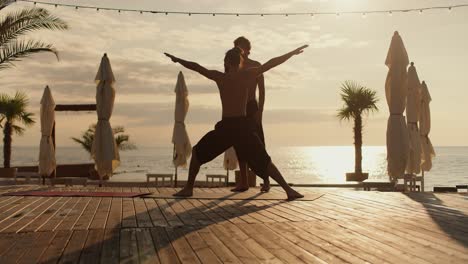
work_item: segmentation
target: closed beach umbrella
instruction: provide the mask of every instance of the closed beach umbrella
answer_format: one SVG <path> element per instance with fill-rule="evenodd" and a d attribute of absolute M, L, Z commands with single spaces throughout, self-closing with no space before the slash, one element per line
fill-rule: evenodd
<path fill-rule="evenodd" d="M 407 87 L 408 89 L 406 113 L 409 137 L 409 154 L 406 169 L 406 174 L 420 174 L 421 156 L 421 150 L 420 135 L 418 127 L 418 123 L 420 115 L 421 103 L 421 86 L 419 78 L 415 67 L 413 62 L 411 62 L 411 65 L 408 69 Z"/>
<path fill-rule="evenodd" d="M 237 169 L 238 165 L 238 161 L 235 150 L 233 147 L 231 147 L 225 151 L 224 158 L 224 165 L 223 163 L 224 169 L 228 170 L 233 170 Z"/>
<path fill-rule="evenodd" d="M 420 130 L 421 144 L 422 154 L 421 167 L 422 171 L 430 171 L 432 167 L 432 158 L 435 157 L 435 152 L 432 144 L 429 137 L 431 126 L 430 106 L 429 105 L 432 100 L 426 84 L 423 80 L 421 87 L 421 100 L 420 121 L 419 119 L 420 125 Z"/>
<path fill-rule="evenodd" d="M 55 103 L 51 93 L 50 88 L 46 86 L 42 97 L 40 102 L 41 106 L 40 109 L 41 131 L 40 149 L 39 156 L 39 164 L 38 171 L 41 176 L 46 177 L 52 174 L 56 167 L 55 149 L 52 138 L 52 133 L 55 121 Z"/>
<path fill-rule="evenodd" d="M 185 166 L 189 157 L 190 157 L 192 147 L 186 130 L 185 123 L 185 118 L 187 114 L 189 106 L 188 96 L 188 92 L 186 84 L 182 72 L 179 72 L 177 81 L 175 89 L 176 96 L 175 111 L 175 120 L 172 139 L 172 143 L 174 144 L 173 163 L 175 167 L 175 186 L 177 186 L 177 166 Z"/>
<path fill-rule="evenodd" d="M 404 175 L 405 170 L 408 157 L 409 143 L 408 133 L 405 118 L 403 115 L 406 105 L 407 89 L 406 90 L 407 68 L 409 61 L 408 56 L 402 40 L 399 34 L 395 31 L 391 41 L 390 47 L 386 59 L 385 64 L 389 69 L 386 79 L 385 88 L 386 99 L 389 108 L 390 116 L 388 120 L 386 136 L 387 154 L 387 168 L 388 174 L 393 181 L 397 180 L 397 177 Z"/>
<path fill-rule="evenodd" d="M 120 165 L 120 159 L 118 150 L 112 129 L 109 121 L 113 110 L 115 95 L 115 90 L 113 86 L 115 80 L 108 57 L 105 53 L 101 61 L 95 80 L 97 84 L 96 97 L 96 104 L 98 120 L 96 127 L 95 132 L 91 155 L 95 162 L 95 166 L 101 181 L 105 176 L 109 177 L 112 176 L 113 171 Z"/>
<path fill-rule="evenodd" d="M 226 171 L 226 178 L 227 176 L 226 185 L 230 184 L 229 183 L 229 170 L 233 170 L 237 169 L 238 165 L 238 161 L 236 153 L 234 147 L 231 147 L 225 151 L 224 158 L 223 166 Z"/>

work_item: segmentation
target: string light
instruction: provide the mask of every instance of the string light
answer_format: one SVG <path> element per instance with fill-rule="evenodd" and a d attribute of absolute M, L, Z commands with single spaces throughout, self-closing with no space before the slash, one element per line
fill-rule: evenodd
<path fill-rule="evenodd" d="M 435 10 L 444 9 L 450 12 L 455 8 L 468 7 L 468 3 L 466 4 L 442 6 L 434 6 L 404 9 L 380 10 L 365 10 L 357 11 L 335 12 L 316 12 L 312 13 L 308 12 L 290 13 L 241 13 L 225 12 L 221 13 L 215 12 L 200 12 L 176 11 L 150 10 L 134 9 L 121 9 L 109 7 L 101 7 L 84 5 L 68 4 L 57 3 L 27 0 L 14 0 L 17 2 L 22 2 L 44 5 L 52 5 L 56 7 L 70 7 L 76 9 L 95 9 L 98 13 L 102 8 L 102 10 L 122 12 L 136 12 L 143 14 L 144 12 L 156 14 L 163 13 L 166 15 L 170 14 L 179 15 L 183 14 L 191 16 L 192 14 L 203 15 L 209 15 L 214 16 L 218 15 L 223 16 L 267 16 L 284 16 L 286 17 L 291 15 L 298 16 L 309 16 L 314 17 L 318 15 L 334 15 L 338 17 L 343 14 L 360 14 L 365 17 L 369 14 L 378 14 L 387 13 L 390 17 L 394 13 L 398 13 L 419 12 L 420 15 L 426 10 Z"/>
<path fill-rule="evenodd" d="M 362 18 L 366 18 L 366 13 L 362 13 Z"/>

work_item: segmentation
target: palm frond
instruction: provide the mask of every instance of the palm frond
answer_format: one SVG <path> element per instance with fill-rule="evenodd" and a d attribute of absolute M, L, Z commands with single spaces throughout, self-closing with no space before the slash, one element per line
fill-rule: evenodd
<path fill-rule="evenodd" d="M 92 143 L 92 141 L 90 145 L 89 142 L 90 141 L 85 140 L 77 139 L 79 138 L 74 138 L 72 137 L 71 139 L 82 146 L 88 153 L 91 153 Z"/>
<path fill-rule="evenodd" d="M 28 98 L 26 94 L 21 92 L 18 92 L 12 97 L 7 94 L 0 94 L 0 115 L 1 119 L 12 124 L 12 131 L 21 136 L 24 132 L 24 128 L 23 128 L 16 124 L 16 122 L 29 126 L 35 123 L 33 118 L 34 114 L 26 111 L 29 102 Z"/>
<path fill-rule="evenodd" d="M 114 134 L 124 133 L 125 132 L 125 128 L 122 126 L 115 126 L 114 128 L 113 126 L 113 130 L 112 128 Z"/>
<path fill-rule="evenodd" d="M 18 135 L 21 136 L 24 134 L 25 130 L 25 129 L 17 125 L 13 124 L 12 125 L 11 127 L 13 132 Z"/>
<path fill-rule="evenodd" d="M 12 3 L 16 1 L 14 0 L 0 0 L 0 10 L 4 9 L 6 7 Z"/>
<path fill-rule="evenodd" d="M 377 104 L 378 100 L 376 91 L 374 91 L 353 81 L 345 81 L 341 87 L 341 92 L 340 96 L 344 103 L 344 106 L 339 110 L 337 116 L 342 120 L 348 120 L 352 117 L 354 118 L 361 115 L 363 113 L 373 112 L 378 110 Z"/>
<path fill-rule="evenodd" d="M 48 10 L 41 8 L 27 8 L 6 15 L 0 22 L 0 46 L 2 47 L 9 42 L 14 40 L 21 36 L 31 32 L 44 29 L 49 30 L 64 30 L 68 29 L 67 23 L 61 19 L 50 14 Z"/>
<path fill-rule="evenodd" d="M 0 51 L 0 70 L 12 67 L 14 62 L 20 61 L 21 59 L 29 56 L 36 53 L 49 52 L 54 53 L 58 61 L 59 59 L 58 52 L 51 44 L 47 44 L 39 41 L 25 41 L 17 40 L 19 41 L 14 41 L 4 45 Z"/>

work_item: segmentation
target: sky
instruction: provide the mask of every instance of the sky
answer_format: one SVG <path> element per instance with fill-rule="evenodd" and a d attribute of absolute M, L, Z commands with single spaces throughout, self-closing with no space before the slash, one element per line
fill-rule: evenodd
<path fill-rule="evenodd" d="M 174 88 L 179 70 L 184 73 L 189 93 L 190 108 L 186 120 L 186 126 L 193 146 L 221 118 L 221 105 L 217 88 L 213 82 L 170 61 L 162 53 L 168 52 L 185 59 L 195 61 L 208 68 L 222 71 L 224 52 L 232 47 L 233 40 L 239 36 L 246 36 L 252 43 L 251 58 L 263 63 L 273 57 L 284 54 L 303 44 L 311 45 L 305 52 L 265 74 L 266 92 L 264 123 L 266 144 L 272 146 L 353 145 L 352 123 L 339 121 L 335 114 L 342 104 L 339 94 L 341 84 L 347 80 L 352 80 L 377 91 L 379 112 L 365 117 L 363 145 L 385 145 L 386 126 L 389 113 L 384 94 L 384 84 L 388 69 L 384 63 L 393 32 L 399 30 L 411 60 L 414 61 L 420 80 L 426 81 L 433 100 L 431 104 L 432 122 L 431 139 L 435 146 L 468 146 L 468 119 L 466 102 L 468 98 L 467 74 L 468 70 L 468 37 L 466 30 L 468 23 L 468 8 L 397 14 L 368 14 L 364 19 L 360 14 L 335 16 L 244 17 L 165 15 L 86 10 L 38 5 L 67 21 L 70 27 L 67 31 L 43 31 L 31 34 L 31 38 L 54 44 L 60 54 L 60 62 L 49 54 L 39 54 L 17 63 L 16 67 L 0 71 L 0 92 L 13 95 L 17 91 L 26 92 L 30 98 L 29 111 L 36 114 L 37 123 L 21 137 L 15 136 L 12 144 L 20 146 L 37 146 L 40 140 L 39 103 L 45 86 L 49 85 L 57 104 L 95 103 L 96 84 L 94 80 L 102 55 L 107 52 L 116 78 L 116 99 L 111 125 L 124 125 L 132 141 L 138 146 L 166 146 L 171 144 L 175 98 Z M 99 1 L 67 0 L 60 3 L 92 5 L 107 7 L 199 12 L 337 12 L 363 10 L 399 9 L 468 3 L 468 1 L 404 0 L 257 0 L 253 1 L 235 0 L 177 0 L 165 1 L 143 0 L 133 1 L 105 0 Z M 97 121 L 96 113 L 56 113 L 57 146 L 72 146 L 76 144 L 69 138 L 79 136 L 90 124 Z M 1 15 L 33 4 L 18 2 L 1 11 Z"/>

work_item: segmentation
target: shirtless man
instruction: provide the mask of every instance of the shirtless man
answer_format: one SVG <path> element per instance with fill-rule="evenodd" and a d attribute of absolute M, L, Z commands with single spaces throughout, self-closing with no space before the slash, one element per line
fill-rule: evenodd
<path fill-rule="evenodd" d="M 252 122 L 252 127 L 259 137 L 264 145 L 266 146 L 262 124 L 262 117 L 265 98 L 265 87 L 263 73 L 256 78 L 256 83 L 252 83 L 252 87 L 248 87 L 248 97 L 246 111 L 247 116 Z M 242 36 L 234 40 L 234 46 L 241 49 L 244 62 L 244 68 L 259 67 L 262 64 L 249 58 L 251 47 L 250 41 Z M 238 157 L 240 172 L 240 177 L 235 188 L 230 191 L 236 192 L 242 192 L 249 189 L 247 171 L 248 173 L 248 166 L 246 162 L 242 157 Z M 268 192 L 270 188 L 269 178 L 265 178 L 260 192 Z M 259 89 L 259 100 L 257 104 L 256 93 L 257 84 Z"/>
<path fill-rule="evenodd" d="M 293 200 L 304 196 L 291 188 L 286 182 L 266 151 L 264 146 L 258 136 L 249 127 L 248 120 L 246 116 L 246 107 L 248 95 L 248 87 L 255 83 L 257 77 L 272 68 L 279 65 L 295 55 L 301 54 L 307 45 L 292 51 L 283 55 L 272 59 L 259 67 L 251 68 L 247 69 L 243 67 L 243 60 L 240 49 L 236 48 L 227 51 L 224 61 L 226 73 L 207 69 L 194 62 L 186 61 L 169 54 L 165 53 L 173 62 L 178 63 L 187 68 L 197 72 L 211 80 L 215 81 L 219 89 L 222 105 L 222 120 L 215 125 L 215 129 L 207 133 L 193 148 L 189 169 L 189 175 L 187 183 L 182 190 L 174 194 L 174 196 L 188 197 L 193 195 L 193 191 L 195 180 L 201 165 L 212 160 L 222 153 L 231 146 L 235 148 L 237 155 L 245 158 L 248 164 L 259 177 L 266 178 L 270 176 L 283 188 L 287 195 L 287 200 Z"/>

